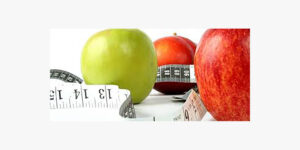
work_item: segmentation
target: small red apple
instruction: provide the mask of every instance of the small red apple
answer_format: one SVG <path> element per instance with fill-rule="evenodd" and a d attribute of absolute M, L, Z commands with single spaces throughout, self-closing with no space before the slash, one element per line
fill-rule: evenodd
<path fill-rule="evenodd" d="M 197 48 L 194 61 L 196 78 L 199 91 L 204 104 L 214 118 L 219 121 L 250 121 L 250 29 L 209 29 L 204 34 Z"/>
<path fill-rule="evenodd" d="M 196 45 L 195 43 L 188 39 L 174 34 L 174 36 L 164 37 L 154 41 L 154 46 L 156 51 L 158 63 L 158 66 L 173 64 L 183 64 L 188 65 L 193 64 Z M 194 83 L 190 83 L 168 82 L 158 82 L 154 84 L 154 89 L 165 94 L 181 94 L 186 91 L 187 91 L 197 85 Z"/>

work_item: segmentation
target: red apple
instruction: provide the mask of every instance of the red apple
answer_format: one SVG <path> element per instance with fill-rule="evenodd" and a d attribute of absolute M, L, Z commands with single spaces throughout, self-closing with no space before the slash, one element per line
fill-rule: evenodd
<path fill-rule="evenodd" d="M 209 29 L 204 34 L 197 48 L 194 61 L 197 84 L 203 102 L 207 109 L 216 120 L 221 121 L 250 121 L 250 29 Z"/>
<path fill-rule="evenodd" d="M 174 35 L 175 36 L 164 37 L 154 41 L 154 46 L 156 51 L 158 63 L 158 66 L 173 64 L 184 64 L 188 65 L 193 64 L 195 48 L 197 46 L 192 41 L 186 38 L 180 36 Z M 197 85 L 194 83 L 190 83 L 168 82 L 159 82 L 154 84 L 154 89 L 165 94 L 181 94 L 186 91 L 187 91 Z"/>

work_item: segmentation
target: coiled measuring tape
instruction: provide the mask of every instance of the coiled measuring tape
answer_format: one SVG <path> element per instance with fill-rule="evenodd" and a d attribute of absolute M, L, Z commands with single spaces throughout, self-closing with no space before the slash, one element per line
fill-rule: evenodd
<path fill-rule="evenodd" d="M 195 75 L 194 70 L 194 65 L 184 65 L 172 64 L 170 65 L 166 65 L 160 66 L 158 67 L 157 76 L 156 82 L 177 82 L 192 83 L 196 83 Z"/>
<path fill-rule="evenodd" d="M 115 85 L 88 85 L 82 84 L 83 80 L 69 72 L 57 69 L 50 69 L 50 100 L 49 104 L 50 108 L 50 119 L 54 121 L 114 121 L 118 120 L 139 121 L 192 121 L 201 120 L 205 114 L 206 110 L 198 94 L 192 89 L 182 97 L 176 99 L 186 99 L 186 100 L 181 109 L 166 116 L 156 116 L 144 118 L 136 118 L 135 110 L 130 95 L 130 91 L 124 89 L 120 89 Z M 188 80 L 181 80 L 186 82 Z"/>
<path fill-rule="evenodd" d="M 80 84 L 84 81 L 83 80 L 75 75 L 69 72 L 63 70 L 55 69 L 50 69 L 50 79 L 58 79 L 62 81 L 72 83 L 76 83 L 76 82 Z"/>
<path fill-rule="evenodd" d="M 201 121 L 205 115 L 207 111 L 198 93 L 193 90 L 195 89 L 191 89 L 188 93 L 187 99 L 186 99 L 181 108 L 174 112 L 171 112 L 170 114 L 162 116 L 156 116 L 145 118 L 139 118 L 129 119 L 127 120 L 138 121 Z"/>
<path fill-rule="evenodd" d="M 88 85 L 82 84 L 83 80 L 71 73 L 63 70 L 55 69 L 50 69 L 50 98 L 49 105 L 51 112 L 53 120 L 62 120 L 68 117 L 72 120 L 78 120 L 91 119 L 94 114 L 94 121 L 103 120 L 110 120 L 122 118 L 135 118 L 136 116 L 134 106 L 131 100 L 130 91 L 125 89 L 120 89 L 115 85 Z M 61 116 L 66 115 L 68 116 Z"/>

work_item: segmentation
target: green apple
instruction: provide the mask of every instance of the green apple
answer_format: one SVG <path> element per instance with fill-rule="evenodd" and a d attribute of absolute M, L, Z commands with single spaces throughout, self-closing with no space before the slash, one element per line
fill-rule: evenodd
<path fill-rule="evenodd" d="M 90 37 L 86 43 L 82 52 L 81 59 L 81 69 L 85 83 L 88 84 L 110 84 L 117 85 L 121 88 L 130 90 L 133 103 L 139 103 L 147 97 L 153 87 L 156 80 L 157 66 L 157 59 L 153 44 L 150 38 L 143 32 L 137 29 L 108 29 L 97 33 Z"/>

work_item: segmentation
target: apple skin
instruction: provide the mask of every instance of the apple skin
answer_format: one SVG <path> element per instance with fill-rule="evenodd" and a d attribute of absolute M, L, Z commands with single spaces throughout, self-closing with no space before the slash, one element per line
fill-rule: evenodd
<path fill-rule="evenodd" d="M 169 37 L 164 37 L 154 41 L 154 46 L 156 51 L 158 63 L 158 66 L 166 65 L 171 64 L 185 64 L 190 65 L 188 64 L 193 64 L 194 52 L 193 54 L 194 51 L 187 42 L 180 37 L 176 36 L 167 36 Z"/>
<path fill-rule="evenodd" d="M 250 121 L 250 29 L 209 29 L 204 34 L 197 48 L 194 61 L 196 78 L 199 91 L 203 102 L 207 109 L 214 118 L 219 121 Z"/>
<path fill-rule="evenodd" d="M 147 97 L 153 87 L 156 80 L 157 66 L 157 59 L 153 44 L 150 38 L 143 32 L 137 29 L 109 29 L 102 31 L 95 34 L 87 41 L 82 52 L 81 59 L 81 69 L 85 83 L 88 84 L 110 84 L 117 85 L 121 88 L 130 90 L 133 103 L 139 103 Z"/>
<path fill-rule="evenodd" d="M 194 55 L 193 53 L 194 56 L 196 49 L 197 46 L 194 42 L 187 38 L 186 37 L 178 36 L 179 37 L 186 41 L 192 48 L 193 50 Z"/>
<path fill-rule="evenodd" d="M 193 64 L 194 56 L 195 49 L 192 48 L 197 46 L 190 40 L 186 38 L 174 34 L 174 36 L 170 36 L 161 38 L 155 41 L 154 42 L 155 49 L 157 54 L 158 66 L 173 64 L 183 64 L 188 65 Z M 194 83 L 190 83 L 168 82 L 157 82 L 159 83 L 155 83 L 154 88 L 155 89 L 160 92 L 166 94 L 182 94 L 197 85 Z"/>

